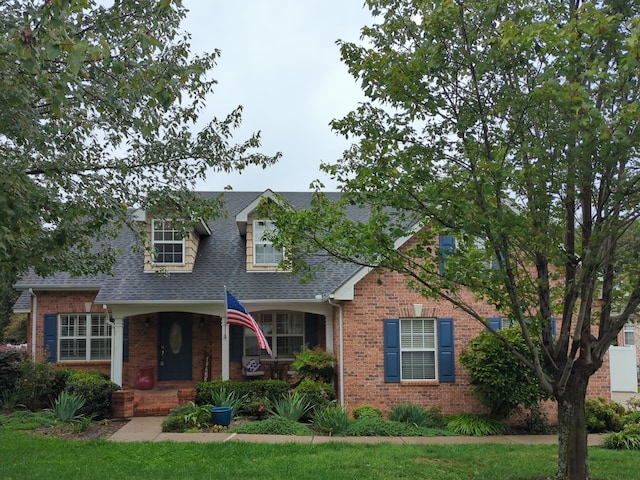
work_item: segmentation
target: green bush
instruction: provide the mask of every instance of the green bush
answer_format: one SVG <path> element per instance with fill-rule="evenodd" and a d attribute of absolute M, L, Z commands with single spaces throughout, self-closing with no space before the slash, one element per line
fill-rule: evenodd
<path fill-rule="evenodd" d="M 169 415 L 162 423 L 162 432 L 183 433 L 188 430 L 191 426 L 186 423 L 183 415 Z"/>
<path fill-rule="evenodd" d="M 623 430 L 619 432 L 614 432 L 606 435 L 603 442 L 603 446 L 608 449 L 627 450 L 640 450 L 640 424 L 632 424 L 625 426 Z"/>
<path fill-rule="evenodd" d="M 200 382 L 195 386 L 196 394 L 195 404 L 214 404 L 214 395 L 217 395 L 219 391 L 224 390 L 227 392 L 235 392 L 238 398 L 244 397 L 247 403 L 251 402 L 257 399 L 267 398 L 271 400 L 277 398 L 290 391 L 291 387 L 288 382 L 281 380 L 257 380 L 240 382 L 227 380 L 217 380 L 209 382 Z"/>
<path fill-rule="evenodd" d="M 529 413 L 524 417 L 522 425 L 525 431 L 532 434 L 547 434 L 551 433 L 551 429 L 548 423 L 547 417 L 541 412 L 540 408 L 536 407 L 531 409 Z"/>
<path fill-rule="evenodd" d="M 345 408 L 341 406 L 333 406 L 315 412 L 312 417 L 312 422 L 315 428 L 321 433 L 329 435 L 341 435 L 348 427 L 350 422 L 348 414 Z"/>
<path fill-rule="evenodd" d="M 21 378 L 20 364 L 25 358 L 23 353 L 15 350 L 0 350 L 0 393 L 6 391 L 14 391 L 18 385 Z"/>
<path fill-rule="evenodd" d="M 363 404 L 353 410 L 352 414 L 354 419 L 367 418 L 382 418 L 383 416 L 381 410 L 372 406 L 368 404 Z"/>
<path fill-rule="evenodd" d="M 344 432 L 344 436 L 378 436 L 385 437 L 408 436 L 422 436 L 445 435 L 449 433 L 447 432 L 416 426 L 417 425 L 393 421 L 386 421 L 382 418 L 370 417 L 362 417 L 357 420 L 352 421 Z"/>
<path fill-rule="evenodd" d="M 592 433 L 611 432 L 617 432 L 621 430 L 623 425 L 625 410 L 622 405 L 610 399 L 598 398 L 590 398 L 585 400 L 585 406 L 587 426 L 588 431 Z"/>
<path fill-rule="evenodd" d="M 255 399 L 247 403 L 243 407 L 243 412 L 248 415 L 254 417 L 259 420 L 263 419 L 267 415 L 272 406 L 271 402 L 267 397 L 259 399 Z"/>
<path fill-rule="evenodd" d="M 44 408 L 50 404 L 54 397 L 51 392 L 51 388 L 54 370 L 51 364 L 44 362 L 36 362 L 30 359 L 25 359 L 20 365 L 21 378 L 20 385 L 20 403 L 32 410 L 36 410 Z"/>
<path fill-rule="evenodd" d="M 505 424 L 501 421 L 495 418 L 486 415 L 476 414 L 457 414 L 448 418 L 446 426 L 448 430 L 460 435 L 473 436 L 478 436 L 501 435 L 505 434 L 508 430 Z"/>
<path fill-rule="evenodd" d="M 242 425 L 232 427 L 228 430 L 235 433 L 252 434 L 290 435 L 304 436 L 305 435 L 313 435 L 313 431 L 311 431 L 307 425 L 281 417 L 275 416 L 259 422 L 248 422 Z"/>
<path fill-rule="evenodd" d="M 482 404 L 489 408 L 491 416 L 498 419 L 505 419 L 522 405 L 526 408 L 534 408 L 543 400 L 550 398 L 550 394 L 543 389 L 533 371 L 527 367 L 494 335 L 489 332 L 485 331 L 471 341 L 468 346 L 461 352 L 460 359 L 461 364 L 466 367 L 469 372 L 474 394 Z M 520 327 L 505 328 L 500 332 L 516 350 L 526 357 L 531 355 L 522 335 Z"/>
<path fill-rule="evenodd" d="M 110 381 L 108 376 L 100 372 L 82 371 L 75 371 L 69 375 L 66 384 L 65 391 L 70 394 L 74 394 L 82 396 L 85 400 L 85 404 L 80 410 L 79 414 L 99 420 L 111 417 L 112 394 L 121 388 L 118 385 Z"/>
<path fill-rule="evenodd" d="M 434 407 L 430 409 L 426 409 L 418 405 L 407 403 L 403 403 L 393 407 L 389 415 L 390 420 L 417 426 L 431 428 L 440 428 L 444 427 L 445 423 L 439 407 Z"/>
<path fill-rule="evenodd" d="M 314 412 L 322 410 L 330 406 L 336 399 L 336 394 L 330 384 L 324 382 L 316 381 L 309 379 L 303 379 L 294 390 L 299 395 L 304 396 L 309 404 L 309 416 L 311 416 Z"/>
<path fill-rule="evenodd" d="M 304 378 L 315 381 L 326 382 L 331 382 L 336 374 L 336 360 L 335 356 L 329 353 L 321 347 L 317 346 L 313 348 L 309 348 L 305 345 L 300 351 L 295 353 L 295 359 L 290 366 L 298 374 Z"/>
<path fill-rule="evenodd" d="M 56 420 L 52 413 L 44 411 L 34 412 L 26 410 L 18 411 L 6 416 L 0 416 L 0 427 L 4 427 L 17 430 L 28 430 L 43 427 L 50 427 L 56 425 Z"/>

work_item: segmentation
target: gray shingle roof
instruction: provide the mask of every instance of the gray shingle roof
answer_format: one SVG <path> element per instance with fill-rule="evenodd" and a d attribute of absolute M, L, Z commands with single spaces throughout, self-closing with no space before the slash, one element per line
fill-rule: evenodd
<path fill-rule="evenodd" d="M 240 234 L 234 217 L 263 192 L 223 192 L 228 217 L 210 220 L 208 225 L 212 233 L 210 237 L 202 237 L 193 271 L 189 273 L 173 273 L 163 276 L 143 272 L 144 253 L 131 251 L 135 240 L 131 231 L 124 229 L 116 242 L 123 252 L 118 259 L 112 275 L 100 275 L 88 277 L 75 277 L 62 273 L 46 278 L 28 275 L 15 285 L 19 288 L 27 287 L 82 289 L 99 288 L 96 303 L 126 302 L 187 301 L 222 301 L 224 297 L 224 284 L 238 298 L 245 300 L 313 300 L 319 295 L 325 297 L 351 277 L 360 267 L 345 263 L 325 262 L 325 268 L 309 283 L 301 284 L 297 278 L 287 272 L 250 272 L 246 270 L 246 249 L 245 240 Z M 288 192 L 280 194 L 298 208 L 309 207 L 313 192 Z M 366 216 L 364 210 L 354 209 L 353 217 Z M 202 192 L 203 196 L 217 196 L 222 192 Z M 336 192 L 326 194 L 335 200 L 341 195 Z"/>

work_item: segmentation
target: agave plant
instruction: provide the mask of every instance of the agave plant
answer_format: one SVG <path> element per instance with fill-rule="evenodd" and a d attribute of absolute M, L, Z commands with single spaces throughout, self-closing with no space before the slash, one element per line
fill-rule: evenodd
<path fill-rule="evenodd" d="M 77 415 L 77 412 L 86 404 L 83 395 L 71 394 L 65 391 L 62 391 L 54 402 L 50 411 L 54 414 L 55 418 L 63 422 L 70 422 L 81 419 L 83 415 Z"/>
<path fill-rule="evenodd" d="M 310 403 L 306 400 L 305 396 L 297 393 L 283 395 L 283 397 L 274 401 L 272 406 L 269 410 L 271 414 L 291 420 L 296 422 L 300 420 L 310 408 Z"/>
<path fill-rule="evenodd" d="M 211 399 L 213 406 L 217 407 L 221 407 L 223 406 L 232 408 L 232 416 L 235 417 L 240 409 L 246 401 L 246 395 L 240 396 L 234 391 L 227 392 L 225 388 L 212 392 Z"/>

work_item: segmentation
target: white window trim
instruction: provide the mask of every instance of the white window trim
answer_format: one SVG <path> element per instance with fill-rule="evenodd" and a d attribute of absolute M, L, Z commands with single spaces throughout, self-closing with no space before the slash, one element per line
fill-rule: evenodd
<path fill-rule="evenodd" d="M 635 337 L 635 323 L 629 322 L 624 325 L 623 330 L 623 342 L 624 346 L 631 346 L 635 345 L 636 340 Z M 627 343 L 627 334 L 630 333 L 633 337 L 633 343 Z"/>
<path fill-rule="evenodd" d="M 419 318 L 415 318 L 400 318 L 399 331 L 400 357 L 400 380 L 403 382 L 427 382 L 438 381 L 439 377 L 438 352 L 438 323 L 436 318 L 427 317 Z M 417 321 L 418 320 L 429 320 L 433 322 L 433 327 L 434 331 L 433 336 L 433 348 L 406 348 L 402 346 L 402 323 L 405 322 Z M 405 352 L 434 352 L 434 378 L 404 378 L 403 373 L 403 357 Z"/>
<path fill-rule="evenodd" d="M 151 257 L 153 265 L 178 266 L 182 266 L 186 265 L 186 244 L 184 236 L 179 240 L 155 240 L 156 226 L 156 222 L 161 222 L 162 227 L 163 228 L 157 231 L 168 231 L 179 232 L 172 227 L 170 229 L 165 226 L 171 222 L 163 219 L 152 219 L 151 239 L 152 251 Z M 156 244 L 180 244 L 182 249 L 182 262 L 160 262 L 156 260 Z"/>
<path fill-rule="evenodd" d="M 108 336 L 91 336 L 92 324 L 92 318 L 96 317 L 105 321 L 107 320 L 106 315 L 98 313 L 90 313 L 64 313 L 58 315 L 57 324 L 57 361 L 62 362 L 100 362 L 109 361 L 111 357 L 110 352 L 108 357 L 97 359 L 91 359 L 92 344 L 92 340 L 112 339 L 113 331 L 107 322 L 107 328 L 110 333 Z M 86 340 L 85 353 L 85 358 L 69 358 L 61 359 L 62 349 L 60 343 L 65 340 Z M 78 320 L 84 318 L 85 322 L 85 335 L 62 336 L 62 329 L 63 325 L 62 318 L 70 316 L 77 317 Z"/>
<path fill-rule="evenodd" d="M 268 341 L 273 353 L 273 357 L 284 360 L 290 360 L 295 359 L 295 355 L 279 355 L 278 351 L 277 338 L 302 337 L 301 345 L 304 345 L 306 332 L 305 327 L 304 313 L 292 311 L 274 311 L 261 312 L 255 317 L 258 324 L 263 330 L 265 337 Z M 277 314 L 285 314 L 293 316 L 297 315 L 301 315 L 302 327 L 302 334 L 279 334 L 276 332 L 277 326 Z M 249 338 L 255 339 L 255 333 L 248 329 L 244 329 L 243 342 L 243 355 L 255 355 L 247 353 L 247 344 L 246 339 Z M 268 332 L 264 330 L 264 323 L 261 321 L 262 315 L 271 315 L 271 323 L 272 331 Z"/>
<path fill-rule="evenodd" d="M 273 221 L 264 219 L 257 219 L 253 221 L 253 266 L 263 266 L 276 267 L 279 265 L 279 261 L 274 263 L 272 262 L 257 262 L 257 246 L 262 245 L 266 247 L 270 246 L 275 252 L 276 250 L 272 242 L 263 238 L 258 239 L 257 236 L 258 232 L 257 225 L 261 223 L 265 223 L 265 226 L 271 225 L 274 230 L 275 226 Z M 285 255 L 285 250 L 286 249 L 282 248 L 281 253 L 283 260 Z M 265 230 L 269 230 L 266 227 Z"/>

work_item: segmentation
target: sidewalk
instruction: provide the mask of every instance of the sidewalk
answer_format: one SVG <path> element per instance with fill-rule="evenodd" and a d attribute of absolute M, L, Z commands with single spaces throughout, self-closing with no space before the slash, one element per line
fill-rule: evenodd
<path fill-rule="evenodd" d="M 522 445 L 545 444 L 557 444 L 557 435 L 511 435 L 480 437 L 454 436 L 432 437 L 340 437 L 318 436 L 268 435 L 258 435 L 240 434 L 228 432 L 216 433 L 163 433 L 160 426 L 166 417 L 134 417 L 123 427 L 112 435 L 108 440 L 116 442 L 194 442 L 198 443 L 215 442 L 225 442 L 282 443 L 317 444 L 329 442 L 338 442 L 360 444 L 364 443 L 373 444 L 381 443 L 404 444 L 476 444 L 480 443 L 491 444 L 518 444 Z M 602 435 L 589 435 L 588 440 L 589 446 L 599 446 L 602 441 Z"/>

